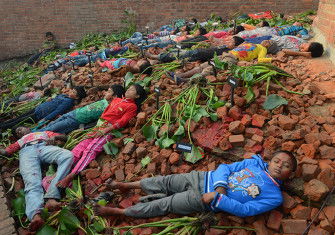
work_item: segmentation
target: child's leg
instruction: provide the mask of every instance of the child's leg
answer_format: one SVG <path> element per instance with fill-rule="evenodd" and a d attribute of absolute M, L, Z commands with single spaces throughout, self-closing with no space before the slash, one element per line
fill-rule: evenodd
<path fill-rule="evenodd" d="M 82 141 L 74 147 L 72 151 L 73 155 L 73 162 L 76 163 L 78 162 L 86 148 L 88 147 L 91 142 L 92 142 L 93 138 L 88 138 L 90 139 L 86 139 Z"/>
<path fill-rule="evenodd" d="M 111 138 L 110 134 L 106 136 L 99 137 L 97 138 L 91 139 L 90 143 L 89 143 L 82 153 L 82 157 L 81 158 L 74 168 L 71 173 L 77 174 L 85 168 L 91 161 L 95 159 L 98 154 L 103 150 L 103 145 L 107 143 Z"/>
<path fill-rule="evenodd" d="M 177 77 L 182 78 L 189 78 L 198 73 L 202 73 L 202 71 L 209 67 L 210 67 L 212 66 L 207 64 L 209 63 L 206 62 L 201 64 L 199 65 L 201 66 L 196 67 L 189 71 L 184 73 L 176 73 Z"/>
<path fill-rule="evenodd" d="M 145 203 L 139 203 L 135 205 L 125 209 L 96 206 L 95 211 L 97 215 L 105 216 L 114 215 L 124 215 L 137 218 L 148 218 L 152 217 L 161 216 L 171 213 L 186 215 L 197 212 L 203 212 L 208 210 L 205 204 L 202 202 L 200 193 L 192 190 L 189 190 L 184 192 L 171 195 L 171 196 Z"/>

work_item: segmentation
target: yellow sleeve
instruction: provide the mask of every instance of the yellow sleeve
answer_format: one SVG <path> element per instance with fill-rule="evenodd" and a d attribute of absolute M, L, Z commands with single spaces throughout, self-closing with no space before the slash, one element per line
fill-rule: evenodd
<path fill-rule="evenodd" d="M 266 48 L 259 44 L 257 46 L 259 50 L 258 53 L 258 62 L 261 63 L 270 63 L 272 60 L 272 58 L 266 58 L 267 50 Z"/>
<path fill-rule="evenodd" d="M 243 23 L 241 24 L 245 29 L 246 30 L 252 30 L 256 29 L 256 27 L 252 25 Z"/>

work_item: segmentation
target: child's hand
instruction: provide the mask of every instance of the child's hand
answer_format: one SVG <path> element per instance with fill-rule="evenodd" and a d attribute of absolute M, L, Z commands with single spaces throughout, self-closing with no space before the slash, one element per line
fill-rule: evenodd
<path fill-rule="evenodd" d="M 202 197 L 202 202 L 206 204 L 210 204 L 213 200 L 216 194 L 216 192 L 211 192 L 209 193 L 203 194 Z"/>

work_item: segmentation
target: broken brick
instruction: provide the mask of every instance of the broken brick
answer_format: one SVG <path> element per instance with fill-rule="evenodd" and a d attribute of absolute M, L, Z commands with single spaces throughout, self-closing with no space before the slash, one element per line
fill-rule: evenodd
<path fill-rule="evenodd" d="M 282 224 L 283 232 L 285 233 L 298 234 L 302 234 L 304 231 L 307 225 L 307 221 L 306 220 L 298 219 L 284 219 L 282 220 Z"/>
<path fill-rule="evenodd" d="M 264 123 L 265 123 L 266 117 L 263 116 L 258 114 L 254 114 L 252 117 L 252 123 L 251 123 L 252 125 L 260 128 L 263 127 Z"/>
<path fill-rule="evenodd" d="M 229 142 L 234 146 L 243 146 L 245 140 L 243 135 L 232 135 L 230 136 L 229 137 Z"/>
<path fill-rule="evenodd" d="M 315 179 L 319 173 L 320 171 L 319 167 L 317 166 L 319 165 L 309 164 L 303 164 L 302 167 L 302 176 L 305 181 L 310 181 L 311 179 Z"/>
<path fill-rule="evenodd" d="M 313 145 L 314 144 L 302 144 L 298 150 L 297 149 L 297 153 L 306 156 L 304 157 L 314 158 L 315 156 L 316 149 L 315 148 Z"/>
<path fill-rule="evenodd" d="M 291 209 L 297 205 L 297 203 L 295 199 L 285 192 L 282 193 L 283 197 L 283 203 L 282 205 L 285 212 L 289 212 Z"/>
<path fill-rule="evenodd" d="M 335 175 L 334 171 L 329 168 L 328 168 L 321 170 L 321 171 L 317 177 L 317 179 L 325 184 L 330 189 L 332 189 L 334 187 L 335 183 Z"/>
<path fill-rule="evenodd" d="M 281 128 L 285 130 L 291 130 L 296 126 L 294 125 L 298 122 L 297 121 L 289 117 L 284 115 L 280 115 L 278 118 L 278 123 Z"/>
<path fill-rule="evenodd" d="M 137 158 L 141 158 L 145 157 L 148 153 L 147 149 L 143 147 L 138 147 L 135 152 L 137 157 Z"/>
<path fill-rule="evenodd" d="M 235 120 L 240 120 L 242 115 L 241 113 L 241 109 L 239 107 L 235 106 L 233 106 L 233 107 L 229 109 L 228 116 L 234 119 Z"/>
<path fill-rule="evenodd" d="M 267 226 L 268 228 L 278 231 L 280 229 L 281 221 L 283 217 L 283 214 L 280 212 L 276 210 L 272 210 L 270 213 L 269 218 L 268 216 Z"/>
<path fill-rule="evenodd" d="M 282 145 L 281 149 L 284 151 L 289 151 L 289 152 L 293 151 L 296 146 L 294 142 L 290 141 L 287 141 L 287 142 L 282 143 Z"/>
<path fill-rule="evenodd" d="M 257 134 L 255 135 L 263 136 L 264 134 L 262 130 L 258 128 L 246 128 L 245 131 L 245 136 L 246 138 L 250 138 L 254 135 Z"/>
<path fill-rule="evenodd" d="M 329 191 L 329 189 L 325 184 L 320 181 L 316 179 L 312 179 L 312 180 L 305 184 L 304 187 L 304 193 L 313 201 L 319 201 L 323 199 Z"/>
<path fill-rule="evenodd" d="M 241 120 L 241 123 L 245 126 L 247 126 L 251 124 L 251 120 L 252 120 L 250 115 L 247 114 L 243 115 L 243 116 Z"/>
<path fill-rule="evenodd" d="M 160 157 L 163 158 L 169 158 L 173 151 L 170 149 L 162 149 L 160 152 Z"/>
<path fill-rule="evenodd" d="M 123 154 L 127 154 L 131 155 L 134 151 L 136 147 L 135 143 L 131 142 L 127 143 L 122 152 Z"/>
<path fill-rule="evenodd" d="M 180 158 L 180 154 L 179 154 L 175 152 L 174 152 L 170 155 L 169 160 L 170 164 L 172 165 L 178 163 Z"/>
<path fill-rule="evenodd" d="M 124 181 L 125 178 L 124 171 L 123 169 L 119 169 L 115 171 L 115 175 L 116 181 Z"/>
<path fill-rule="evenodd" d="M 245 128 L 243 124 L 242 125 L 241 121 L 234 121 L 230 123 L 229 126 L 229 132 L 231 132 L 233 134 L 242 134 L 244 132 Z"/>
<path fill-rule="evenodd" d="M 302 219 L 309 220 L 310 218 L 311 212 L 311 208 L 303 206 L 299 204 L 295 208 L 290 211 L 291 214 L 293 219 Z"/>
<path fill-rule="evenodd" d="M 228 112 L 228 110 L 227 106 L 221 106 L 223 107 L 219 107 L 216 111 L 216 112 L 218 116 L 218 118 L 221 118 L 222 119 L 226 117 Z"/>

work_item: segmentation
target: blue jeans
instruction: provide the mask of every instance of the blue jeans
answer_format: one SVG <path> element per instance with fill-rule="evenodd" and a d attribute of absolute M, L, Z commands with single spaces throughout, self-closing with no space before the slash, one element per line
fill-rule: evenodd
<path fill-rule="evenodd" d="M 141 42 L 143 38 L 142 33 L 138 32 L 135 32 L 130 38 L 122 42 L 121 41 L 121 46 L 123 46 L 127 44 L 128 43 L 137 44 Z"/>
<path fill-rule="evenodd" d="M 45 193 L 44 198 L 49 198 L 60 199 L 61 196 L 56 184 L 69 173 L 73 162 L 73 155 L 71 151 L 55 146 L 46 146 L 44 142 L 22 148 L 19 153 L 19 168 L 24 182 L 25 188 L 26 214 L 29 220 L 32 220 L 35 214 L 40 212 L 43 207 L 44 202 L 43 197 L 42 178 L 41 167 L 41 163 L 57 164 L 57 170 L 55 178 L 51 182 L 47 192 Z"/>
<path fill-rule="evenodd" d="M 36 131 L 50 131 L 58 133 L 66 134 L 69 133 L 74 130 L 78 129 L 81 123 L 76 120 L 75 117 L 75 113 L 76 112 L 72 111 L 68 113 L 63 115 L 57 119 L 51 122 L 46 126 L 45 127 L 38 130 Z"/>
<path fill-rule="evenodd" d="M 164 42 L 160 42 L 152 43 L 148 45 L 143 46 L 143 49 L 146 49 L 151 47 L 155 47 L 164 48 L 168 46 L 169 45 L 175 45 L 176 43 L 175 41 L 171 40 Z"/>

